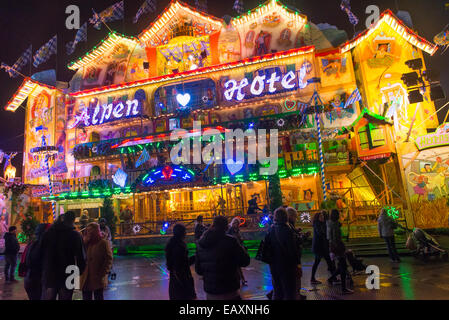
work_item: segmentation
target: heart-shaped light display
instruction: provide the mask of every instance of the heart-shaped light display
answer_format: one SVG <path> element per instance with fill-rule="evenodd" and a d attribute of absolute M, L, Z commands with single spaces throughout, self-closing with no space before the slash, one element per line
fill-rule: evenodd
<path fill-rule="evenodd" d="M 167 166 L 162 169 L 162 173 L 165 179 L 166 180 L 167 180 L 171 179 L 173 172 L 173 168 L 169 166 Z"/>
<path fill-rule="evenodd" d="M 189 102 L 190 102 L 191 98 L 190 94 L 186 93 L 184 94 L 177 94 L 176 99 L 177 97 L 177 101 L 182 107 L 186 107 Z"/>

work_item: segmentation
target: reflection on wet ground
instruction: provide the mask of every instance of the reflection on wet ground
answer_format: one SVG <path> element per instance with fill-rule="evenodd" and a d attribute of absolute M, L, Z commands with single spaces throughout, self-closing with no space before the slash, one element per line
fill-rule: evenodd
<path fill-rule="evenodd" d="M 432 260 L 426 263 L 411 257 L 403 257 L 401 263 L 391 263 L 387 257 L 376 257 L 364 258 L 364 264 L 379 266 L 381 274 L 380 279 L 380 290 L 369 290 L 365 288 L 366 274 L 353 276 L 355 295 L 341 296 L 339 286 L 329 287 L 326 283 L 327 275 L 327 267 L 323 260 L 318 270 L 317 278 L 324 283 L 313 287 L 309 282 L 313 258 L 312 254 L 303 254 L 303 279 L 302 283 L 303 293 L 310 300 L 329 300 L 352 299 L 364 300 L 387 299 L 401 300 L 406 299 L 449 299 L 449 263 L 438 260 Z M 112 300 L 168 300 L 168 281 L 169 275 L 165 265 L 164 255 L 160 252 L 114 257 L 114 270 L 117 275 L 117 279 L 111 282 L 105 293 L 105 299 Z M 242 298 L 250 300 L 266 300 L 265 294 L 271 290 L 271 278 L 268 266 L 252 258 L 250 265 L 242 270 L 248 282 L 248 286 L 242 288 Z M 23 300 L 27 298 L 23 285 L 23 279 L 18 277 L 19 283 L 4 284 L 4 275 L 0 274 L 0 300 Z M 198 299 L 201 300 L 205 299 L 205 295 L 200 277 L 196 275 L 192 267 Z M 4 257 L 0 256 L 0 270 L 3 270 Z M 75 292 L 74 299 L 81 299 L 81 293 Z"/>

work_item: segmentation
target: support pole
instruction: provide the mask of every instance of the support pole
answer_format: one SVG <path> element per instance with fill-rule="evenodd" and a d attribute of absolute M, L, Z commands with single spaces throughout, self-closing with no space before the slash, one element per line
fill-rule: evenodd
<path fill-rule="evenodd" d="M 321 172 L 321 182 L 323 194 L 323 197 L 324 201 L 327 201 L 327 192 L 325 182 L 325 178 L 324 159 L 322 145 L 321 128 L 319 112 L 319 106 L 320 108 L 318 94 L 315 90 L 315 92 L 313 97 L 315 101 L 315 118 L 317 126 L 318 145 L 319 149 L 320 170 Z"/>

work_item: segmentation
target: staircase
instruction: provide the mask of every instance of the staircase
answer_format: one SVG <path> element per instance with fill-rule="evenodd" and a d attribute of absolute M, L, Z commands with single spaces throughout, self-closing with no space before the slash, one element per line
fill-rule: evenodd
<path fill-rule="evenodd" d="M 378 237 L 356 238 L 349 239 L 345 244 L 347 249 L 351 249 L 356 256 L 388 256 L 388 252 L 387 247 L 385 241 L 377 236 Z M 396 235 L 395 238 L 396 246 L 397 250 L 400 255 L 407 255 L 411 252 L 405 247 L 406 241 L 406 235 Z"/>

